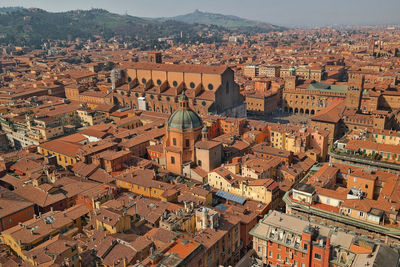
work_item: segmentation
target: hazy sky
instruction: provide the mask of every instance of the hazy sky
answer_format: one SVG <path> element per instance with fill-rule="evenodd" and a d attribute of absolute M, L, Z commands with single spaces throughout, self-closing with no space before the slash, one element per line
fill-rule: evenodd
<path fill-rule="evenodd" d="M 51 11 L 61 11 L 77 9 L 104 8 L 112 12 L 123 14 L 126 12 L 130 15 L 145 17 L 158 17 L 179 15 L 188 13 L 198 9 L 202 11 L 234 15 L 250 19 L 258 20 L 286 26 L 312 26 L 316 25 L 349 24 L 355 25 L 364 24 L 400 24 L 400 0 L 279 0 L 0 0 L 0 6 L 13 6 L 36 7 Z"/>

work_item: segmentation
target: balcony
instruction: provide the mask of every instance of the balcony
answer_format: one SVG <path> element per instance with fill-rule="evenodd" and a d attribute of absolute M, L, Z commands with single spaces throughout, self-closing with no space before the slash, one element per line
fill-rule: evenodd
<path fill-rule="evenodd" d="M 395 235 L 400 236 L 400 229 L 394 229 L 360 220 L 338 213 L 333 212 L 324 210 L 314 206 L 315 205 L 309 205 L 293 200 L 290 196 L 291 192 L 289 191 L 284 194 L 283 201 L 289 206 L 293 209 L 297 210 L 320 217 L 343 223 L 346 225 L 350 225 L 367 230 L 376 232 L 387 235 Z"/>
<path fill-rule="evenodd" d="M 327 154 L 332 157 L 337 159 L 359 163 L 364 165 L 373 166 L 400 171 L 400 165 L 395 163 L 387 162 L 379 160 L 375 160 L 366 156 L 356 154 L 352 154 L 342 151 L 332 150 Z"/>

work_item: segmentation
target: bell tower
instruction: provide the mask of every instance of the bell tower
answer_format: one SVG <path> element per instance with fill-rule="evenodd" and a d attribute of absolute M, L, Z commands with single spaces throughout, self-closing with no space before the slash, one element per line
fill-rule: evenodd
<path fill-rule="evenodd" d="M 362 94 L 364 86 L 364 76 L 362 75 L 357 75 L 350 78 L 348 83 L 348 87 L 346 95 L 346 102 L 345 100 L 346 107 L 350 108 L 354 108 L 358 110 L 360 109 Z"/>
<path fill-rule="evenodd" d="M 191 162 L 194 162 L 195 158 L 195 150 L 194 146 L 197 141 L 201 139 L 202 135 L 203 122 L 197 113 L 190 109 L 189 104 L 189 100 L 185 93 L 183 92 L 179 99 L 178 107 L 169 118 L 165 137 L 164 148 L 167 170 L 175 173 L 182 174 L 184 165 Z"/>

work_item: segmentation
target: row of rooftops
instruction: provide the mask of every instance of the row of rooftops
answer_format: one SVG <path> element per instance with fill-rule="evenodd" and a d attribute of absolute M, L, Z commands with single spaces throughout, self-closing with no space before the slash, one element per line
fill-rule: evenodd
<path fill-rule="evenodd" d="M 261 220 L 250 232 L 258 239 L 280 244 L 285 247 L 294 249 L 302 253 L 307 253 L 303 246 L 303 242 L 307 240 L 305 235 L 311 236 L 312 245 L 321 248 L 335 251 L 337 253 L 330 253 L 329 261 L 344 264 L 347 266 L 363 266 L 379 264 L 389 264 L 386 266 L 396 266 L 400 255 L 397 249 L 367 239 L 363 239 L 353 234 L 347 233 L 319 224 L 313 223 L 295 216 L 281 213 L 277 211 L 272 211 Z"/>

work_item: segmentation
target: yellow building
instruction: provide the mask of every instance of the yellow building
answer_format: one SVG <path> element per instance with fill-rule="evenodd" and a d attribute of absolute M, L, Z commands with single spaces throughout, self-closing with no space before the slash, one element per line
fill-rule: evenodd
<path fill-rule="evenodd" d="M 279 192 L 279 188 L 278 183 L 271 179 L 259 179 L 245 178 L 234 174 L 222 167 L 216 169 L 208 174 L 208 184 L 215 188 L 223 191 L 230 194 L 253 200 L 262 202 L 268 204 L 274 201 L 278 196 Z"/>
<path fill-rule="evenodd" d="M 58 136 L 60 136 L 64 134 L 64 129 L 62 124 L 61 126 L 58 120 L 58 119 L 53 117 L 45 116 L 34 118 L 31 116 L 27 116 L 27 127 L 31 132 L 29 133 L 30 137 L 39 141 L 46 141 Z"/>
<path fill-rule="evenodd" d="M 61 262 L 71 264 L 65 266 L 80 266 L 80 262 L 77 245 L 77 241 L 63 235 L 57 235 L 57 236 L 45 242 L 38 247 L 26 252 L 26 262 L 28 262 L 34 266 L 50 266 L 57 262 Z"/>
<path fill-rule="evenodd" d="M 241 228 L 240 219 L 234 216 L 221 214 L 215 222 L 208 214 L 204 214 L 204 211 L 208 213 L 209 209 L 206 208 L 202 213 L 206 216 L 197 217 L 203 222 L 201 225 L 201 231 L 193 236 L 194 240 L 201 244 L 204 248 L 200 255 L 192 258 L 187 262 L 186 266 L 196 267 L 217 266 L 232 266 L 240 260 L 240 251 L 243 245 L 240 240 L 241 236 Z"/>
<path fill-rule="evenodd" d="M 2 232 L 1 239 L 2 242 L 7 245 L 20 257 L 24 260 L 28 259 L 24 251 L 29 251 L 53 237 L 63 233 L 64 236 L 71 237 L 82 230 L 83 218 L 90 212 L 84 205 L 78 205 L 63 211 L 51 211 L 40 216 L 15 226 Z"/>
<path fill-rule="evenodd" d="M 278 130 L 278 129 L 271 128 L 270 130 L 271 142 L 271 146 L 274 147 L 281 149 L 286 149 L 286 139 L 287 133 L 281 131 L 281 129 Z"/>
<path fill-rule="evenodd" d="M 175 188 L 175 186 L 161 181 L 154 180 L 155 174 L 153 170 L 144 169 L 146 170 L 134 170 L 133 172 L 121 174 L 120 176 L 116 177 L 116 185 L 138 195 L 141 195 L 145 197 L 155 198 L 164 201 L 172 201 L 176 200 L 178 196 L 178 192 Z"/>
<path fill-rule="evenodd" d="M 78 111 L 77 109 L 77 114 L 79 118 L 79 119 L 84 126 L 92 126 L 100 123 L 105 121 L 106 119 L 106 115 L 103 113 L 96 111 L 88 109 L 79 109 Z"/>
<path fill-rule="evenodd" d="M 371 132 L 373 139 L 374 142 L 382 144 L 395 145 L 400 145 L 400 133 L 399 133 L 395 131 L 389 130 L 371 129 Z"/>
<path fill-rule="evenodd" d="M 167 229 L 171 231 L 180 231 L 190 233 L 196 233 L 196 217 L 194 212 L 194 208 L 193 204 L 185 204 L 185 208 L 175 211 L 176 212 L 170 211 L 166 211 L 164 215 L 161 218 L 159 224 L 161 228 Z"/>
<path fill-rule="evenodd" d="M 99 230 L 105 230 L 109 232 L 111 234 L 120 233 L 130 229 L 131 227 L 131 221 L 130 216 L 129 216 L 124 212 L 109 209 L 101 208 L 100 210 L 96 212 L 96 217 L 95 215 L 96 223 L 96 228 Z"/>
<path fill-rule="evenodd" d="M 78 153 L 81 146 L 75 143 L 66 142 L 61 140 L 53 140 L 42 144 L 38 148 L 39 153 L 45 156 L 52 155 L 56 156 L 57 160 L 57 164 L 65 168 L 70 165 L 76 164 L 78 157 Z"/>

